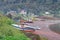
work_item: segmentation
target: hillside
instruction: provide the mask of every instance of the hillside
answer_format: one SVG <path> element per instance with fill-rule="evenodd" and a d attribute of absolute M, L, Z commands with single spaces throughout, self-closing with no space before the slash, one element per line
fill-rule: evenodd
<path fill-rule="evenodd" d="M 0 15 L 0 40 L 31 40 L 28 38 L 21 32 L 15 28 L 10 25 L 15 22 L 13 22 L 13 21 L 6 17 L 2 15 Z"/>
<path fill-rule="evenodd" d="M 60 12 L 60 1 L 58 0 L 0 0 L 0 11 L 2 11 L 6 13 L 7 12 L 11 10 L 17 11 L 17 12 L 21 10 L 22 9 L 26 10 L 26 11 L 35 13 L 35 14 L 43 12 L 48 11 L 52 13 L 58 13 L 59 10 Z"/>

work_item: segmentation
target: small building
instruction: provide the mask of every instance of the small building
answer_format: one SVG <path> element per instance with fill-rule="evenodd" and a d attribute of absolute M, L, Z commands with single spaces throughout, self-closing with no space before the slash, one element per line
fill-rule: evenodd
<path fill-rule="evenodd" d="M 54 15 L 49 12 L 46 12 L 42 15 L 48 17 L 53 17 Z"/>
<path fill-rule="evenodd" d="M 28 13 L 24 10 L 21 10 L 20 14 L 26 14 Z"/>

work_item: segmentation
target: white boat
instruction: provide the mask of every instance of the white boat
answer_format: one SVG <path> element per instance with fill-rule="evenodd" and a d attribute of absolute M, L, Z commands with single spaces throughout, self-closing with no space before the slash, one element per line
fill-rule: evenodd
<path fill-rule="evenodd" d="M 24 25 L 24 28 L 28 28 L 26 27 L 31 28 L 32 28 L 36 30 L 40 30 L 41 28 L 38 26 L 32 26 Z M 21 28 L 21 25 L 13 24 L 11 25 L 17 28 Z"/>

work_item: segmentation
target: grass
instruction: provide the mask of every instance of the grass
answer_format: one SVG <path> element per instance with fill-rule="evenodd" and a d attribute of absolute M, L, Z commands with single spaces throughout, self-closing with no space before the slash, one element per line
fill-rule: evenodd
<path fill-rule="evenodd" d="M 12 26 L 11 25 L 13 22 L 14 24 L 13 20 L 10 19 L 5 16 L 4 16 L 0 14 L 0 40 L 30 40 L 28 37 L 23 34 L 23 33 Z"/>
<path fill-rule="evenodd" d="M 43 37 L 41 37 L 41 40 L 49 40 L 47 38 Z"/>

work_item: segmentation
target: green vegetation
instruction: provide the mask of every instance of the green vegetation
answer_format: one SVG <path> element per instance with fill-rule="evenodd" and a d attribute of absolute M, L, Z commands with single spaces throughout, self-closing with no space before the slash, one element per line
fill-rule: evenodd
<path fill-rule="evenodd" d="M 12 20 L 2 15 L 0 15 L 0 40 L 31 40 L 25 36 L 22 32 L 11 26 L 12 23 L 14 23 Z"/>
<path fill-rule="evenodd" d="M 5 11 L 3 12 L 8 12 L 10 10 L 14 10 L 19 11 L 17 10 L 21 11 L 18 9 L 24 9 L 29 12 L 32 12 L 39 15 L 39 13 L 43 12 L 48 11 L 54 14 L 58 14 L 59 12 L 57 11 L 60 11 L 60 4 L 59 0 L 54 1 L 56 0 L 0 0 L 0 6 L 1 4 L 0 10 Z"/>
<path fill-rule="evenodd" d="M 0 40 L 30 40 L 29 38 L 31 38 L 31 39 L 37 39 L 37 40 L 48 40 L 46 38 L 41 37 L 39 35 L 35 35 L 35 34 L 24 34 L 22 32 L 11 26 L 11 24 L 16 23 L 14 21 L 8 18 L 9 18 L 0 14 Z M 26 35 L 26 36 L 25 36 Z M 30 36 L 29 36 L 30 35 Z M 32 36 L 33 36 L 33 37 Z M 29 37 L 29 38 L 28 37 Z"/>
<path fill-rule="evenodd" d="M 41 37 L 41 40 L 49 40 L 47 38 L 43 37 Z"/>

